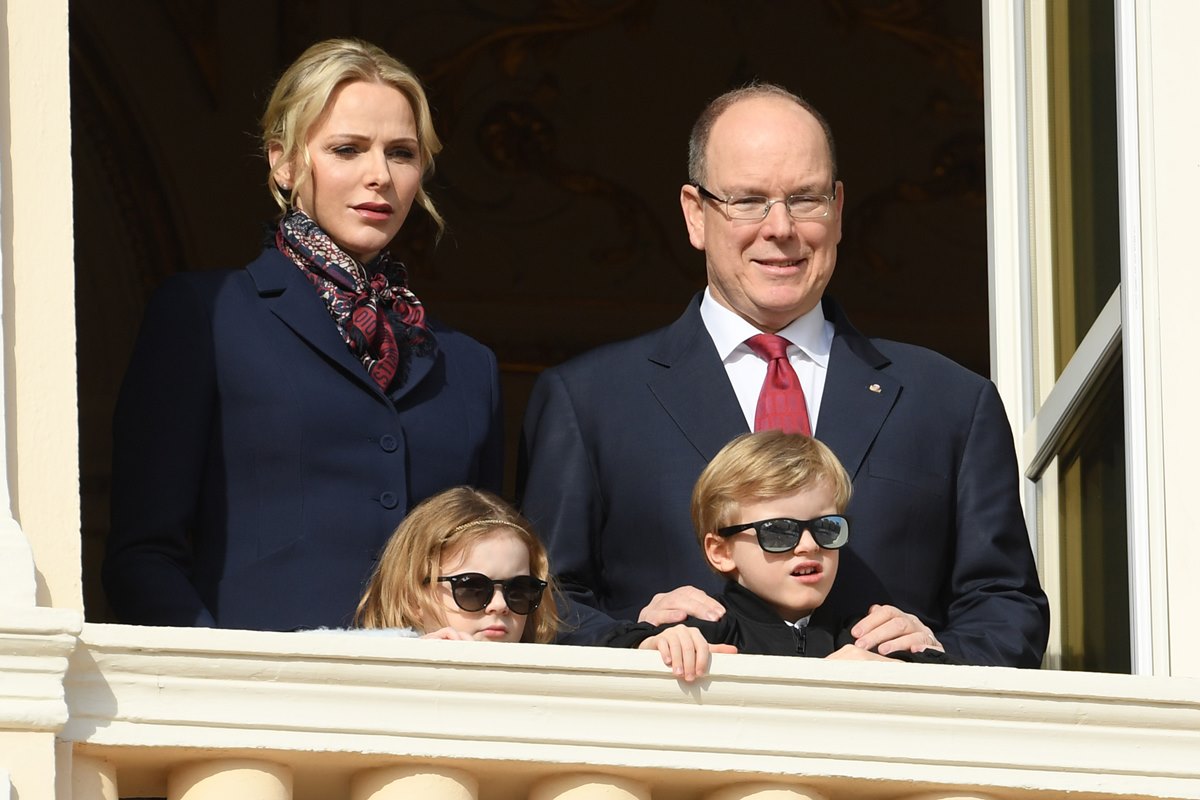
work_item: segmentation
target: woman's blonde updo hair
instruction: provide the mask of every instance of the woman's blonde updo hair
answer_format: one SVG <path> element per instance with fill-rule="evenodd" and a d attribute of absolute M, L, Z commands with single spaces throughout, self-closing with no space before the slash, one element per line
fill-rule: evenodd
<path fill-rule="evenodd" d="M 276 84 L 262 118 L 263 149 L 269 161 L 273 150 L 278 150 L 279 156 L 268 175 L 268 185 L 274 199 L 285 213 L 292 205 L 292 198 L 297 197 L 297 187 L 311 178 L 312 163 L 306 145 L 309 132 L 325 111 L 335 90 L 348 81 L 382 82 L 395 88 L 409 101 L 416 122 L 418 145 L 423 179 L 433 171 L 435 155 L 441 150 L 441 143 L 434 129 L 428 100 L 418 78 L 409 68 L 377 46 L 357 39 L 330 39 L 311 46 L 287 69 Z M 421 184 L 415 199 L 432 217 L 440 233 L 444 227 L 444 221 Z M 293 184 L 283 189 L 277 180 L 276 168 L 284 163 L 292 166 Z"/>
<path fill-rule="evenodd" d="M 444 555 L 459 551 L 485 538 L 496 528 L 511 530 L 528 549 L 531 575 L 549 582 L 540 606 L 527 617 L 522 642 L 552 643 L 561 624 L 555 601 L 556 588 L 550 574 L 546 550 L 526 519 L 502 499 L 489 492 L 468 487 L 455 487 L 436 494 L 417 505 L 398 526 L 383 550 L 355 615 L 355 625 L 364 628 L 423 628 L 425 619 L 445 620 L 434 590 Z"/>

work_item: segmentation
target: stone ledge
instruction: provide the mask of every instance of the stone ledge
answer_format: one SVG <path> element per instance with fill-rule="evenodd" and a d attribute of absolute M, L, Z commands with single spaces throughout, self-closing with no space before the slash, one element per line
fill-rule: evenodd
<path fill-rule="evenodd" d="M 82 615 L 79 611 L 36 607 L 6 608 L 0 608 L 0 730 L 59 732 L 67 721 L 68 711 L 64 690 L 64 681 L 68 668 L 68 657 L 76 646 L 82 623 Z"/>
<path fill-rule="evenodd" d="M 587 648 L 430 641 L 358 636 L 333 632 L 275 633 L 88 625 L 71 660 L 66 683 L 70 717 L 61 737 L 73 742 L 104 747 L 170 747 L 225 751 L 370 754 L 421 759 L 451 759 L 773 775 L 1074 792 L 1102 791 L 1108 796 L 1200 797 L 1200 680 L 904 664 L 848 663 L 752 656 L 716 656 L 712 676 L 699 686 L 687 687 L 668 675 L 655 653 Z"/>

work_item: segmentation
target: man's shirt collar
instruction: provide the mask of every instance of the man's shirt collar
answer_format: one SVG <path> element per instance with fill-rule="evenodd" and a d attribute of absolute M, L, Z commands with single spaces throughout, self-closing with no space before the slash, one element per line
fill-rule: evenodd
<path fill-rule="evenodd" d="M 714 342 L 719 356 L 723 362 L 728 360 L 739 346 L 748 351 L 745 341 L 761 331 L 734 312 L 717 302 L 707 286 L 701 301 L 700 312 L 706 328 Z M 832 328 L 825 319 L 821 305 L 819 301 L 812 310 L 794 320 L 777 333 L 798 347 L 817 365 L 827 369 L 832 341 Z"/>

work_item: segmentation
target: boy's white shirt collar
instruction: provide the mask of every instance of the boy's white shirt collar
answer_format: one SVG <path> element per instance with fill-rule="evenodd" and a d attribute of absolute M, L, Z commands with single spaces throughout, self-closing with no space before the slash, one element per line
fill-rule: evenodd
<path fill-rule="evenodd" d="M 700 310 L 703 321 L 716 347 L 719 356 L 724 363 L 739 346 L 750 352 L 745 340 L 762 332 L 738 315 L 718 302 L 706 287 L 702 298 Z M 777 332 L 804 352 L 811 360 L 822 368 L 827 368 L 833 337 L 833 326 L 825 319 L 820 301 L 814 308 Z"/>

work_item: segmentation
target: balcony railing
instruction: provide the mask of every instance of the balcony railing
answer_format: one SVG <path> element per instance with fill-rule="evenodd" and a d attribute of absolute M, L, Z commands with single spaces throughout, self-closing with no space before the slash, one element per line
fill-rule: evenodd
<path fill-rule="evenodd" d="M 311 799 L 372 798 L 591 800 L 708 800 L 816 798 L 1200 798 L 1200 681 L 934 665 L 851 663 L 738 655 L 714 657 L 713 675 L 692 687 L 671 678 L 655 653 L 584 648 L 408 640 L 332 633 L 269 633 L 96 625 L 72 626 L 47 624 L 0 625 L 7 651 L 22 650 L 24 660 L 0 660 L 3 697 L 27 701 L 24 712 L 1 711 L 0 728 L 55 731 L 73 750 L 73 800 L 122 797 Z"/>

